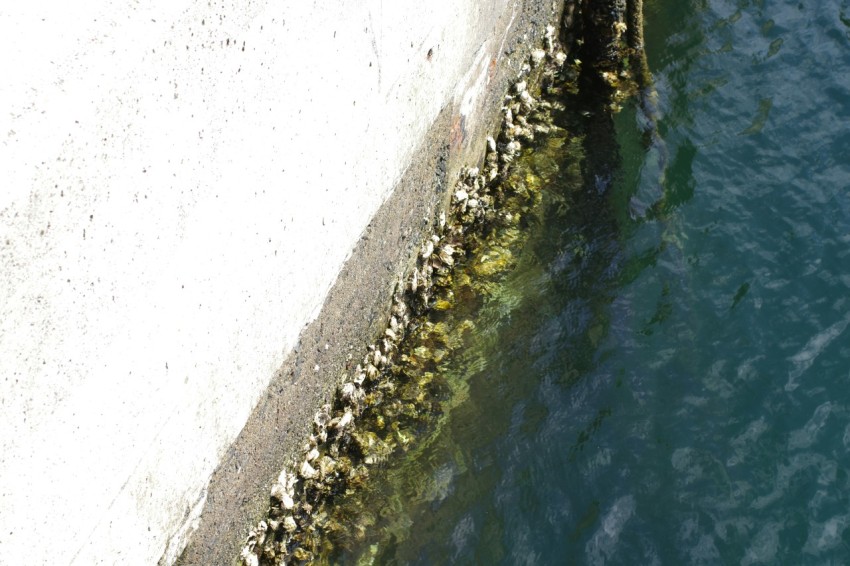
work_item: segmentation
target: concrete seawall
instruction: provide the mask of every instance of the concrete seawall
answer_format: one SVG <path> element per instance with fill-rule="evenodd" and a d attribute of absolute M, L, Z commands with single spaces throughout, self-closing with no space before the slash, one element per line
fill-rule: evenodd
<path fill-rule="evenodd" d="M 233 561 L 248 528 L 265 509 L 269 487 L 284 463 L 298 453 L 314 410 L 328 397 L 352 353 L 357 358 L 386 319 L 391 290 L 462 166 L 476 163 L 495 122 L 503 94 L 562 3 L 538 1 L 345 2 L 329 7 L 259 1 L 230 6 L 204 2 L 150 2 L 143 8 L 95 0 L 82 6 L 25 4 L 0 10 L 0 27 L 8 46 L 3 66 L 0 225 L 0 564 L 173 564 L 191 539 L 181 563 L 224 564 Z"/>

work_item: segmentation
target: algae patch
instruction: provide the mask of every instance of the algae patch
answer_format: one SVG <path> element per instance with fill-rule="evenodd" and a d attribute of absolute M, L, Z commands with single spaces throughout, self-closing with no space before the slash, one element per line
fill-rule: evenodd
<path fill-rule="evenodd" d="M 398 498 L 384 499 L 381 507 L 364 504 L 373 497 L 371 475 L 383 473 L 398 454 L 422 451 L 445 420 L 441 417 L 466 398 L 468 384 L 444 368 L 451 355 L 464 349 L 475 326 L 473 312 L 482 302 L 498 291 L 497 280 L 516 263 L 515 252 L 524 238 L 524 225 L 540 202 L 541 179 L 528 168 L 514 166 L 517 159 L 536 135 L 551 135 L 558 129 L 552 124 L 551 111 L 557 103 L 537 100 L 540 92 L 528 84 L 549 86 L 565 68 L 566 55 L 558 50 L 551 25 L 547 30 L 547 50 L 535 50 L 505 100 L 503 129 L 497 139 L 490 138 L 483 167 L 466 170 L 456 186 L 447 215 L 439 217 L 430 236 L 422 244 L 412 273 L 397 287 L 386 329 L 338 389 L 334 402 L 321 408 L 315 416 L 312 435 L 305 441 L 303 461 L 282 473 L 272 489 L 268 514 L 250 533 L 240 556 L 244 565 L 330 562 L 334 557 L 371 539 L 377 524 L 400 533 L 409 526 Z M 467 465 L 460 460 L 431 476 L 410 475 L 407 486 L 422 498 L 439 502 L 451 492 L 452 478 Z M 378 542 L 369 553 L 381 548 Z"/>

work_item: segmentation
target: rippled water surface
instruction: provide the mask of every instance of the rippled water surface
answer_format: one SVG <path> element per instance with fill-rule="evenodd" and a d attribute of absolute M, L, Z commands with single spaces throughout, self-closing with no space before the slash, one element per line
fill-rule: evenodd
<path fill-rule="evenodd" d="M 850 65 L 850 1 L 646 0 L 647 48 L 658 94 L 660 142 L 648 143 L 642 133 L 646 117 L 627 106 L 613 122 L 619 146 L 582 157 L 540 157 L 536 166 L 563 172 L 548 186 L 514 270 L 487 296 L 475 322 L 475 338 L 444 367 L 465 382 L 462 397 L 414 460 L 384 470 L 403 490 L 381 502 L 389 533 L 366 554 L 382 564 L 850 564 Z M 577 135 L 592 136 L 594 118 L 576 112 L 561 119 Z"/>

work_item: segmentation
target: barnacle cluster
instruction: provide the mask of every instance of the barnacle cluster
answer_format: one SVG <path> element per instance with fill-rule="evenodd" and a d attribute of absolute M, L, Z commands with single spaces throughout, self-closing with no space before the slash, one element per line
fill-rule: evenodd
<path fill-rule="evenodd" d="M 471 321 L 450 328 L 430 314 L 452 309 L 460 295 L 487 292 L 469 276 L 483 279 L 503 271 L 513 259 L 506 242 L 516 235 L 522 214 L 536 197 L 537 180 L 529 178 L 507 183 L 511 168 L 523 145 L 554 128 L 550 116 L 553 103 L 537 99 L 528 86 L 551 83 L 568 58 L 557 47 L 553 26 L 547 27 L 543 49 L 534 49 L 504 101 L 502 130 L 497 138 L 488 138 L 483 167 L 463 169 L 445 213 L 441 213 L 421 245 L 411 271 L 396 287 L 386 328 L 349 375 L 344 376 L 332 402 L 321 407 L 314 417 L 313 431 L 303 446 L 303 460 L 283 471 L 272 488 L 267 518 L 252 529 L 240 554 L 244 566 L 321 563 L 336 550 L 334 546 L 363 538 L 376 519 L 367 509 L 352 520 L 341 507 L 334 505 L 335 499 L 352 496 L 365 486 L 371 473 L 397 451 L 407 451 L 435 420 L 450 389 L 438 366 L 449 353 L 461 347 Z M 465 272 L 457 272 L 456 265 L 472 261 Z M 501 240 L 490 237 L 498 230 Z"/>
<path fill-rule="evenodd" d="M 595 44 L 604 46 L 595 53 L 587 53 L 596 60 L 592 67 L 598 72 L 598 77 L 608 89 L 609 109 L 615 113 L 621 110 L 625 102 L 650 85 L 651 79 L 643 43 L 643 9 L 642 0 L 629 0 L 615 6 L 613 10 L 600 3 L 589 8 L 588 22 L 589 32 L 596 37 Z"/>

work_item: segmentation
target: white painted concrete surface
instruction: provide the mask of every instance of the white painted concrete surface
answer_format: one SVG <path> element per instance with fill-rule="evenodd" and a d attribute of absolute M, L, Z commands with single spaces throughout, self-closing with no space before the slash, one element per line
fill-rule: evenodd
<path fill-rule="evenodd" d="M 5 2 L 0 9 L 0 35 L 3 39 L 0 90 L 0 496 L 0 564 L 153 564 L 200 510 L 209 477 L 303 327 L 312 319 L 363 229 L 409 163 L 420 139 L 443 105 L 455 100 L 472 113 L 487 82 L 487 50 L 502 40 L 503 30 L 479 29 L 479 11 L 511 11 L 509 1 L 431 0 L 319 2 L 247 0 L 234 3 L 181 0 L 59 2 Z M 169 546 L 169 561 L 181 550 L 179 539 Z"/>

